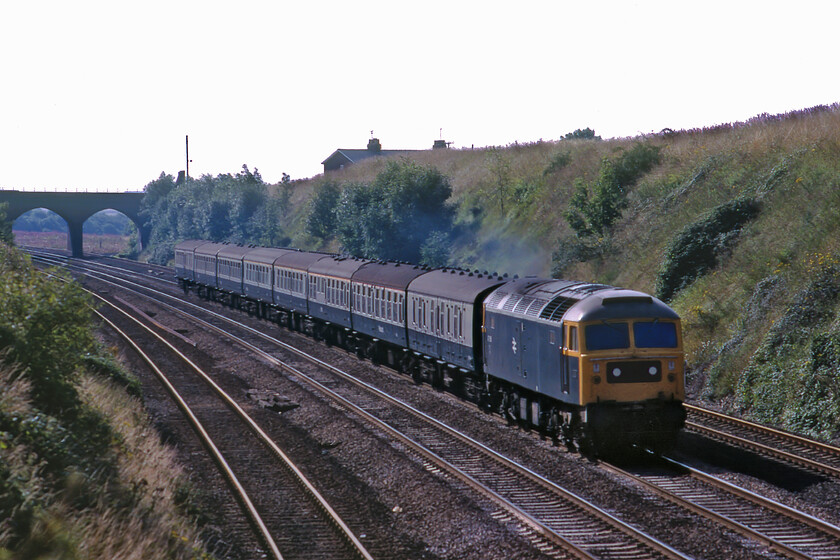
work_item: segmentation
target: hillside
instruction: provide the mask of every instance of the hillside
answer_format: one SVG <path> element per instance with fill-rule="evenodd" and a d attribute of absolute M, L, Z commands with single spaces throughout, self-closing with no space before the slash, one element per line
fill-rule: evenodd
<path fill-rule="evenodd" d="M 609 284 L 650 292 L 669 302 L 683 318 L 690 395 L 733 412 L 826 439 L 837 438 L 840 431 L 840 257 L 837 244 L 840 221 L 840 104 L 779 115 L 762 115 L 745 122 L 623 139 L 601 140 L 589 129 L 568 134 L 562 140 L 463 150 L 443 149 L 412 153 L 410 161 L 399 156 L 373 158 L 324 176 L 267 186 L 257 170 L 197 178 L 181 185 L 165 173 L 146 187 L 145 210 L 152 226 L 150 260 L 168 262 L 175 242 L 187 238 L 347 252 L 372 258 L 395 259 L 523 275 L 544 275 Z"/>
<path fill-rule="evenodd" d="M 565 278 L 595 281 L 672 296 L 668 298 L 683 318 L 692 398 L 708 400 L 750 417 L 826 438 L 837 438 L 840 427 L 840 321 L 838 317 L 840 194 L 840 107 L 833 105 L 777 116 L 763 115 L 742 123 L 617 140 L 566 140 L 470 150 L 436 150 L 412 155 L 417 164 L 435 167 L 450 179 L 456 212 L 456 229 L 450 261 L 453 265 L 521 274 L 560 274 Z M 623 188 L 624 206 L 619 218 L 601 233 L 579 238 L 564 216 L 581 185 L 594 194 L 605 173 L 605 159 L 615 169 L 639 144 L 657 151 L 656 163 Z M 369 160 L 332 174 L 294 183 L 284 224 L 292 246 L 338 249 L 337 241 L 323 243 L 304 232 L 309 200 L 319 185 L 329 180 L 340 185 L 370 183 L 387 167 L 384 158 Z"/>

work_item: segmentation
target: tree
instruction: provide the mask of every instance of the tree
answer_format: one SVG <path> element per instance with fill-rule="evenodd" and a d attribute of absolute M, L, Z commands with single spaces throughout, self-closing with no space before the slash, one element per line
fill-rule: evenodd
<path fill-rule="evenodd" d="M 306 231 L 313 236 L 323 239 L 327 239 L 336 235 L 336 211 L 341 195 L 341 190 L 338 184 L 332 181 L 328 181 L 321 184 L 317 187 L 313 196 L 309 203 L 309 211 L 306 220 Z"/>
<path fill-rule="evenodd" d="M 500 212 L 504 214 L 504 205 L 510 183 L 511 166 L 510 159 L 505 155 L 503 151 L 496 148 L 490 148 L 487 155 L 488 163 L 488 168 L 493 177 L 496 194 L 500 207 Z"/>
<path fill-rule="evenodd" d="M 661 161 L 660 147 L 638 143 L 613 160 L 605 158 L 602 160 L 598 179 L 591 187 L 579 179 L 576 183 L 576 187 L 568 208 L 565 213 L 566 220 L 579 237 L 585 237 L 606 234 L 621 217 L 623 211 L 627 204 L 627 190 L 636 184 L 639 179 Z"/>
<path fill-rule="evenodd" d="M 601 137 L 595 135 L 595 131 L 587 127 L 586 129 L 576 129 L 575 131 L 568 133 L 564 135 L 563 139 L 601 140 Z"/>
<path fill-rule="evenodd" d="M 378 174 L 372 185 L 358 184 L 347 185 L 341 193 L 335 213 L 336 226 L 335 231 L 344 251 L 355 256 L 378 259 L 406 261 L 419 263 L 424 260 L 423 248 L 436 231 L 439 236 L 437 242 L 432 241 L 425 254 L 436 261 L 441 261 L 441 240 L 451 232 L 454 215 L 454 209 L 446 203 L 452 191 L 448 178 L 433 167 L 425 167 L 407 160 L 388 163 L 385 170 Z"/>
<path fill-rule="evenodd" d="M 14 244 L 14 237 L 12 229 L 12 222 L 7 219 L 8 203 L 0 203 L 0 242 L 12 245 Z"/>

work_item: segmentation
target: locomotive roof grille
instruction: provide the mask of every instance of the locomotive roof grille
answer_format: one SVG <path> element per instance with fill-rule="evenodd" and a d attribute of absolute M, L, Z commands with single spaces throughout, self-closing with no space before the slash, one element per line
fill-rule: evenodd
<path fill-rule="evenodd" d="M 512 294 L 505 302 L 503 306 L 503 311 L 512 311 L 516 305 L 522 298 L 522 296 L 518 294 Z"/>
<path fill-rule="evenodd" d="M 498 304 L 504 297 L 508 295 L 508 292 L 500 291 L 494 292 L 487 300 L 485 305 L 489 308 L 496 308 Z"/>
<path fill-rule="evenodd" d="M 534 302 L 536 298 L 529 296 L 523 296 L 519 301 L 515 307 L 514 312 L 517 313 L 524 313 L 530 305 Z"/>
<path fill-rule="evenodd" d="M 565 312 L 580 300 L 576 298 L 571 298 L 563 296 L 558 296 L 551 301 L 543 310 L 540 314 L 540 318 L 552 321 L 560 322 Z"/>

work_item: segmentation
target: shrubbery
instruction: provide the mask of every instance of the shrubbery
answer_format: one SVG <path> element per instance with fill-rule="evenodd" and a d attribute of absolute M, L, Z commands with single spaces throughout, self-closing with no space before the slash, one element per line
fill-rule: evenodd
<path fill-rule="evenodd" d="M 7 218 L 8 203 L 0 203 L 0 242 L 11 245 L 14 241 L 14 237 L 12 231 L 12 223 Z"/>
<path fill-rule="evenodd" d="M 283 246 L 289 242 L 280 221 L 288 205 L 290 181 L 283 182 L 274 194 L 256 169 L 252 172 L 243 164 L 243 170 L 236 175 L 222 174 L 215 177 L 208 175 L 177 184 L 172 176 L 163 174 L 156 180 L 146 185 L 141 213 L 151 230 L 152 262 L 166 264 L 172 257 L 174 244 L 184 239 L 194 238 L 239 243 L 250 243 L 268 246 Z"/>
<path fill-rule="evenodd" d="M 147 423 L 136 427 L 134 440 L 129 443 L 121 435 L 131 430 L 124 401 L 116 405 L 122 421 L 110 423 L 91 395 L 91 385 L 112 385 L 102 377 L 92 380 L 94 371 L 138 391 L 138 386 L 100 348 L 93 335 L 89 299 L 77 284 L 38 274 L 23 254 L 0 243 L 0 273 L 3 279 L 0 298 L 0 559 L 47 558 L 107 558 L 135 556 L 154 558 L 196 558 L 203 554 L 193 538 L 172 538 L 179 530 L 194 537 L 194 531 L 182 520 L 175 519 L 173 502 L 165 500 L 167 481 L 179 480 L 173 464 L 158 461 L 139 472 L 145 453 L 158 448 L 147 440 L 152 432 Z M 132 451 L 136 454 L 129 469 L 124 468 Z M 153 470 L 162 470 L 158 481 Z"/>
<path fill-rule="evenodd" d="M 743 226 L 758 215 L 761 206 L 756 200 L 749 198 L 740 198 L 717 207 L 680 231 L 668 246 L 664 259 L 656 280 L 656 296 L 668 302 L 679 291 L 714 267 L 723 253 L 730 248 L 737 238 Z"/>
<path fill-rule="evenodd" d="M 740 409 L 758 421 L 779 425 L 816 436 L 830 436 L 840 431 L 840 333 L 836 319 L 840 293 L 840 265 L 832 259 L 815 269 L 813 280 L 797 294 L 781 319 L 775 322 L 740 378 L 736 388 L 735 400 Z"/>
<path fill-rule="evenodd" d="M 582 179 L 578 179 L 575 184 L 575 190 L 565 215 L 566 220 L 579 237 L 599 236 L 606 234 L 620 218 L 627 203 L 627 189 L 633 186 L 641 177 L 661 161 L 660 148 L 652 145 L 638 143 L 614 159 L 604 158 L 601 163 L 598 179 L 592 185 L 588 184 Z"/>
<path fill-rule="evenodd" d="M 405 261 L 433 266 L 444 266 L 449 258 L 448 239 L 453 226 L 454 209 L 447 203 L 452 191 L 448 178 L 435 168 L 422 166 L 407 160 L 389 163 L 370 185 L 359 183 L 345 185 L 336 201 L 337 186 L 327 183 L 319 188 L 311 204 L 307 222 L 308 232 L 321 238 L 336 237 L 340 243 L 343 251 L 354 256 L 375 259 Z"/>

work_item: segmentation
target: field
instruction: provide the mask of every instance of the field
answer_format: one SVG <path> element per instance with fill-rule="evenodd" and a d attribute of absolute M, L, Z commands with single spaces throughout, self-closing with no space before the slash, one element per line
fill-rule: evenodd
<path fill-rule="evenodd" d="M 131 245 L 130 236 L 107 234 L 85 234 L 83 238 L 83 250 L 86 255 L 114 255 L 129 250 Z M 66 250 L 68 242 L 68 234 L 61 232 L 31 232 L 14 230 L 15 244 L 19 246 L 28 246 L 53 249 Z"/>

